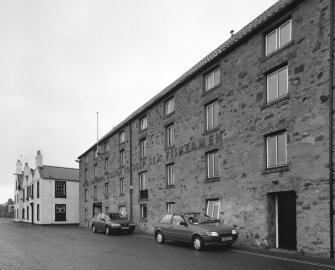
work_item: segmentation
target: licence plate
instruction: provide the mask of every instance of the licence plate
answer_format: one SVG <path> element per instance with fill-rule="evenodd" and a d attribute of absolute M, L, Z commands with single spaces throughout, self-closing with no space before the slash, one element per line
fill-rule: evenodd
<path fill-rule="evenodd" d="M 122 227 L 122 229 L 129 229 L 129 227 Z"/>
<path fill-rule="evenodd" d="M 228 237 L 222 237 L 221 241 L 227 241 L 232 240 L 232 236 Z"/>

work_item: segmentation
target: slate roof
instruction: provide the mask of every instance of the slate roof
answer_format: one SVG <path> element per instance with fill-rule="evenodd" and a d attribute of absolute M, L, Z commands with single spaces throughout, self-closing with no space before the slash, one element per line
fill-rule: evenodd
<path fill-rule="evenodd" d="M 305 0 L 280 0 L 277 2 L 255 19 L 235 34 L 225 42 L 209 54 L 195 65 L 176 80 L 147 102 L 142 106 L 134 112 L 104 136 L 100 139 L 98 143 L 102 142 L 116 132 L 130 121 L 135 118 L 140 114 L 183 83 L 188 79 L 189 79 L 207 65 L 215 60 L 220 56 L 226 52 L 239 44 L 242 40 L 246 38 L 280 12 L 292 4 L 302 2 Z M 80 158 L 96 146 L 96 144 L 93 145 L 81 155 L 77 158 Z"/>
<path fill-rule="evenodd" d="M 75 181 L 79 181 L 79 169 L 69 168 L 50 166 L 45 165 L 42 167 L 38 167 L 38 168 L 41 178 L 46 179 L 62 180 Z"/>

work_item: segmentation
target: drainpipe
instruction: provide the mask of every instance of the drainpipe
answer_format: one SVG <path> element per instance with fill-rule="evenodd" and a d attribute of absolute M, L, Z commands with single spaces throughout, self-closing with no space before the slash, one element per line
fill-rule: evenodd
<path fill-rule="evenodd" d="M 130 152 L 129 154 L 130 160 L 129 164 L 130 168 L 130 181 L 129 185 L 130 187 L 129 191 L 130 199 L 130 214 L 129 214 L 131 221 L 133 218 L 133 178 L 132 161 L 132 154 L 133 156 L 132 149 L 132 133 L 131 120 L 129 123 L 129 132 L 130 148 Z"/>
<path fill-rule="evenodd" d="M 333 70 L 334 58 L 333 52 L 334 50 L 334 1 L 330 0 L 330 47 L 329 51 L 330 55 L 329 62 L 329 169 L 330 167 L 329 174 L 329 189 L 330 205 L 329 209 L 330 225 L 330 258 L 334 258 L 334 236 L 333 227 L 334 223 L 333 216 L 333 85 L 334 81 L 333 74 L 334 68 Z"/>

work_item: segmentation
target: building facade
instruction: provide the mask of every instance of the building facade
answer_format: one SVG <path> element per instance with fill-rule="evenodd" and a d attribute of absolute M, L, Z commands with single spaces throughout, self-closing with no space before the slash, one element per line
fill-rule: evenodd
<path fill-rule="evenodd" d="M 77 169 L 43 165 L 43 158 L 39 150 L 36 156 L 36 168 L 32 170 L 26 162 L 23 171 L 21 160 L 17 161 L 16 165 L 14 201 L 14 221 L 37 224 L 43 225 L 52 224 L 79 224 L 79 170 Z"/>
<path fill-rule="evenodd" d="M 131 217 L 142 231 L 152 232 L 154 223 L 158 221 L 166 211 L 203 211 L 236 227 L 239 233 L 239 244 L 264 248 L 283 248 L 321 256 L 333 256 L 333 164 L 332 160 L 333 134 L 333 105 L 332 98 L 333 78 L 334 10 L 332 1 L 308 0 L 281 0 L 274 5 L 237 33 L 156 96 L 150 100 L 78 157 L 80 161 L 80 224 L 86 226 L 95 212 L 120 211 Z"/>
<path fill-rule="evenodd" d="M 12 199 L 8 199 L 8 201 L 6 203 L 2 204 L 0 204 L 0 217 L 5 218 L 13 218 L 14 216 L 14 201 Z"/>

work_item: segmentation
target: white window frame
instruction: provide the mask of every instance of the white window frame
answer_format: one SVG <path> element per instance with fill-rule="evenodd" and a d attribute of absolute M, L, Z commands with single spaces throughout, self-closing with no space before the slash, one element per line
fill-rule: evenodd
<path fill-rule="evenodd" d="M 286 45 L 287 44 L 292 41 L 292 21 L 291 19 L 282 24 L 278 27 L 265 36 L 265 40 L 266 56 L 271 54 L 275 52 Z M 281 42 L 280 29 L 285 26 L 288 24 L 290 24 L 290 33 L 289 31 L 290 37 L 288 42 L 284 44 L 280 44 Z M 273 34 L 274 33 L 275 33 L 276 41 L 276 47 L 274 51 L 268 52 L 268 43 L 267 41 L 269 36 Z"/>
<path fill-rule="evenodd" d="M 97 200 L 97 186 L 94 186 L 93 189 L 93 199 L 96 200 Z"/>
<path fill-rule="evenodd" d="M 214 101 L 206 106 L 206 130 L 208 131 L 214 129 L 218 127 L 219 119 L 219 105 L 218 101 Z M 215 123 L 214 119 L 214 115 L 215 109 L 214 111 L 215 106 L 218 106 L 217 114 L 216 119 L 217 119 L 217 123 Z M 209 118 L 209 114 L 211 114 L 212 118 L 212 124 L 210 127 Z"/>
<path fill-rule="evenodd" d="M 279 133 L 269 136 L 266 137 L 266 153 L 267 159 L 266 168 L 268 169 L 283 166 L 287 165 L 287 135 L 286 131 L 284 132 Z M 278 162 L 278 137 L 280 136 L 284 136 L 285 140 L 285 162 L 280 164 Z M 275 147 L 276 145 L 275 152 L 276 152 L 275 154 L 276 160 L 275 165 L 271 166 L 269 166 L 269 140 L 275 137 L 276 141 Z"/>
<path fill-rule="evenodd" d="M 120 143 L 124 143 L 125 141 L 125 133 L 123 130 L 121 133 L 120 131 L 119 137 L 119 141 Z"/>
<path fill-rule="evenodd" d="M 146 129 L 147 129 L 148 119 L 147 121 L 147 116 L 146 116 L 140 119 L 140 130 L 142 131 Z"/>
<path fill-rule="evenodd" d="M 211 72 L 206 75 L 205 78 L 205 90 L 206 92 L 212 89 L 218 85 L 220 84 L 220 80 L 221 76 L 220 67 L 217 68 Z M 219 80 L 216 84 L 215 81 L 215 72 L 219 71 L 217 72 L 219 72 Z M 209 84 L 209 81 L 212 77 L 212 80 Z"/>
<path fill-rule="evenodd" d="M 105 147 L 105 152 L 109 152 L 109 142 L 107 142 L 106 141 L 105 145 L 104 149 Z"/>
<path fill-rule="evenodd" d="M 97 177 L 98 173 L 98 167 L 96 163 L 94 166 L 94 171 L 93 169 L 94 174 L 94 178 Z"/>
<path fill-rule="evenodd" d="M 172 213 L 174 209 L 175 203 L 176 202 L 170 202 L 166 203 L 166 212 L 168 213 Z"/>
<path fill-rule="evenodd" d="M 120 153 L 120 165 L 122 168 L 125 164 L 125 150 L 121 150 Z"/>
<path fill-rule="evenodd" d="M 166 146 L 169 147 L 173 146 L 174 145 L 175 133 L 174 124 L 170 124 L 170 125 L 166 127 Z"/>
<path fill-rule="evenodd" d="M 275 71 L 270 74 L 267 75 L 267 103 L 270 103 L 276 100 L 288 95 L 288 80 L 289 82 L 288 73 L 288 66 L 285 66 Z M 279 95 L 279 72 L 284 71 L 282 70 L 286 70 L 286 79 L 287 77 L 286 84 L 286 93 L 280 96 Z M 273 76 L 276 75 L 277 85 L 277 93 L 276 97 L 270 100 L 269 99 L 269 81 L 272 76 Z"/>
<path fill-rule="evenodd" d="M 107 198 L 109 197 L 109 183 L 105 183 L 105 187 L 104 191 L 105 195 L 104 193 L 106 199 Z"/>
<path fill-rule="evenodd" d="M 142 159 L 146 157 L 147 155 L 147 150 L 146 152 L 147 148 L 146 150 L 147 146 L 146 148 L 147 143 L 146 138 L 144 138 L 140 140 L 140 159 Z"/>
<path fill-rule="evenodd" d="M 205 155 L 207 155 L 206 162 L 207 160 L 207 177 L 208 179 L 215 178 L 219 177 L 220 171 L 219 153 L 218 151 L 211 151 L 213 152 L 209 152 Z M 218 175 L 215 175 L 215 161 L 216 157 L 218 160 L 217 162 L 218 166 Z M 213 168 L 209 168 L 210 164 L 210 159 L 213 158 L 213 160 L 212 165 L 213 163 Z"/>
<path fill-rule="evenodd" d="M 140 186 L 140 190 L 146 190 L 148 189 L 147 186 L 146 176 L 147 172 L 141 172 L 143 173 L 139 173 L 139 180 Z"/>
<path fill-rule="evenodd" d="M 165 102 L 165 115 L 169 115 L 173 113 L 175 109 L 174 106 L 175 106 L 175 102 L 174 98 L 173 98 L 169 99 L 169 100 Z"/>
<path fill-rule="evenodd" d="M 109 172 L 109 158 L 106 158 L 105 161 L 105 172 Z"/>
<path fill-rule="evenodd" d="M 213 218 L 219 219 L 220 217 L 220 200 L 214 199 L 212 200 L 207 200 L 207 209 L 206 211 L 207 215 Z M 213 212 L 209 213 L 210 208 L 210 204 L 213 204 L 212 211 Z M 217 206 L 217 213 L 215 213 L 215 208 L 216 210 L 215 206 Z"/>
<path fill-rule="evenodd" d="M 120 181 L 120 195 L 123 195 L 124 193 L 124 178 L 121 178 Z"/>
<path fill-rule="evenodd" d="M 147 204 L 140 204 L 140 218 L 142 219 L 146 219 L 147 217 Z M 146 214 L 144 217 L 144 208 L 146 208 L 145 214 Z"/>
<path fill-rule="evenodd" d="M 175 184 L 174 166 L 174 163 L 172 163 L 167 165 L 166 166 L 167 183 L 167 186 L 171 186 Z"/>

